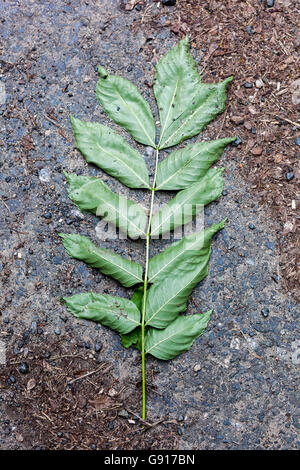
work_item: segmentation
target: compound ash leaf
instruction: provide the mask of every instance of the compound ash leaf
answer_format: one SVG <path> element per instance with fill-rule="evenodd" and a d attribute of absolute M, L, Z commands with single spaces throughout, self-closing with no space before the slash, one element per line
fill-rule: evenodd
<path fill-rule="evenodd" d="M 64 246 L 69 256 L 83 261 L 93 268 L 97 268 L 101 272 L 117 280 L 126 287 L 130 287 L 136 284 L 143 282 L 143 269 L 141 265 L 124 258 L 117 254 L 107 249 L 98 247 L 91 242 L 87 237 L 74 234 L 61 234 L 58 235 L 62 237 Z"/>
<path fill-rule="evenodd" d="M 168 326 L 163 330 L 159 330 L 152 328 L 146 333 L 145 344 L 146 354 L 150 354 L 155 357 L 162 360 L 168 360 L 173 358 L 190 349 L 195 339 L 201 335 L 205 331 L 212 312 L 212 310 L 202 314 L 198 314 L 186 316 L 181 316 L 176 319 Z"/>
<path fill-rule="evenodd" d="M 109 327 L 121 334 L 126 334 L 130 332 L 140 325 L 140 312 L 136 306 L 132 301 L 125 298 L 102 294 L 98 294 L 89 292 L 91 293 L 77 294 L 70 297 L 64 297 L 63 300 L 71 313 L 78 318 L 99 322 L 103 325 Z"/>
<path fill-rule="evenodd" d="M 69 174 L 65 172 L 65 175 L 69 183 L 68 193 L 70 198 L 81 210 L 91 212 L 99 216 L 103 216 L 104 220 L 113 224 L 118 227 L 131 238 L 135 239 L 146 235 L 145 231 L 147 222 L 147 217 L 143 208 L 139 205 L 119 194 L 112 192 L 105 183 L 102 182 L 99 178 Z"/>
<path fill-rule="evenodd" d="M 155 147 L 155 142 L 156 132 L 154 120 L 149 105 L 140 93 L 137 87 L 126 79 L 118 76 L 110 75 L 103 67 L 99 67 L 98 70 L 100 77 L 96 90 L 96 95 L 103 108 L 113 121 L 125 128 L 133 137 L 137 141 L 145 145 Z"/>
<path fill-rule="evenodd" d="M 127 186 L 131 188 L 149 188 L 149 177 L 145 161 L 139 152 L 128 144 L 125 140 L 111 129 L 98 123 L 84 122 L 71 116 L 71 121 L 77 147 L 84 156 L 88 163 L 92 163 L 99 167 L 107 173 L 118 179 Z"/>
<path fill-rule="evenodd" d="M 151 223 L 151 236 L 158 236 L 174 229 L 179 226 L 187 224 L 202 210 L 204 206 L 219 198 L 222 192 L 224 183 L 222 175 L 223 169 L 210 169 L 201 180 L 193 184 L 186 189 L 181 191 L 163 207 L 160 211 L 153 215 Z"/>
<path fill-rule="evenodd" d="M 217 161 L 222 154 L 226 145 L 234 141 L 236 138 L 225 138 L 212 141 L 193 144 L 188 145 L 181 149 L 172 152 L 168 157 L 158 164 L 156 184 L 156 190 L 178 190 L 187 188 L 193 183 L 197 182 L 205 175 L 212 164 Z"/>
<path fill-rule="evenodd" d="M 161 149 L 176 145 L 182 141 L 197 134 L 211 121 L 220 113 L 224 111 L 226 99 L 226 85 L 234 79 L 231 76 L 222 82 L 214 84 L 203 84 L 197 70 L 197 66 L 189 51 L 189 42 L 187 37 L 160 59 L 157 65 L 154 91 L 156 98 L 159 111 L 161 127 L 160 138 L 158 146 Z"/>

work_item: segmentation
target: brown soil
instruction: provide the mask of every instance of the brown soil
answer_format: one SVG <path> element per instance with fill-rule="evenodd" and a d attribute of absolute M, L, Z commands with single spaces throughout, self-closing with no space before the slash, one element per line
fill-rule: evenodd
<path fill-rule="evenodd" d="M 176 2 L 176 7 L 158 7 L 158 2 L 140 2 L 143 6 L 141 24 L 148 40 L 148 58 L 158 60 L 160 53 L 155 47 L 154 32 L 170 30 L 180 38 L 188 34 L 193 47 L 199 50 L 202 56 L 200 71 L 205 82 L 215 81 L 234 74 L 234 81 L 229 91 L 228 106 L 222 121 L 223 130 L 228 128 L 228 133 L 239 136 L 242 141 L 238 148 L 237 157 L 240 161 L 241 174 L 251 183 L 252 190 L 260 197 L 262 210 L 270 211 L 276 228 L 281 255 L 281 273 L 285 281 L 285 287 L 300 299 L 299 283 L 300 279 L 299 194 L 300 173 L 299 162 L 299 149 L 294 140 L 300 136 L 300 124 L 298 118 L 300 102 L 300 81 L 295 83 L 299 76 L 299 50 L 300 42 L 299 19 L 299 3 L 291 0 L 275 0 L 273 7 L 269 8 L 266 0 L 250 1 L 231 0 L 219 1 L 188 0 Z M 286 175 L 292 172 L 294 176 L 290 181 Z"/>
<path fill-rule="evenodd" d="M 111 372 L 111 366 L 97 360 L 97 354 L 83 350 L 70 351 L 64 348 L 65 339 L 58 341 L 56 337 L 43 348 L 43 344 L 35 345 L 35 350 L 24 349 L 23 358 L 29 368 L 27 373 L 23 374 L 19 370 L 22 362 L 12 355 L 8 361 L 5 373 L 1 374 L 0 381 L 1 395 L 6 406 L 6 420 L 3 425 L 4 434 L 13 438 L 15 449 L 79 450 L 118 449 L 176 449 L 179 436 L 177 430 L 177 422 L 162 419 L 155 423 L 144 423 L 133 411 L 141 398 L 140 384 L 120 384 Z M 12 379 L 17 380 L 13 384 Z"/>

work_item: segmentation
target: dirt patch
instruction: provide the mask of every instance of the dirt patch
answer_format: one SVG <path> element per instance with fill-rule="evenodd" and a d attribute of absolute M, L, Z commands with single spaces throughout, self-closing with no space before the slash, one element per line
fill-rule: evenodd
<path fill-rule="evenodd" d="M 229 91 L 228 106 L 221 123 L 222 129 L 239 136 L 238 156 L 241 175 L 250 182 L 253 193 L 260 198 L 261 207 L 271 213 L 276 227 L 277 237 L 281 255 L 281 272 L 285 280 L 285 288 L 293 292 L 296 297 L 300 298 L 299 284 L 300 278 L 299 265 L 300 259 L 299 212 L 300 198 L 299 194 L 300 172 L 299 162 L 300 128 L 298 117 L 300 101 L 299 86 L 299 56 L 300 36 L 298 24 L 299 14 L 298 3 L 288 0 L 276 0 L 270 3 L 264 0 L 241 2 L 237 0 L 217 1 L 207 1 L 197 0 L 177 1 L 175 7 L 163 7 L 159 1 L 139 2 L 143 7 L 139 24 L 136 21 L 135 28 L 142 27 L 147 39 L 146 49 L 149 60 L 158 60 L 161 53 L 157 47 L 158 40 L 169 31 L 181 38 L 188 34 L 192 45 L 199 53 L 200 61 L 200 72 L 205 82 L 220 80 L 234 74 L 234 81 Z"/>
<path fill-rule="evenodd" d="M 111 374 L 111 364 L 102 362 L 98 354 L 84 350 L 69 350 L 63 346 L 64 340 L 53 339 L 46 345 L 35 345 L 33 351 L 24 346 L 22 353 L 23 358 L 10 356 L 5 372 L 0 375 L 0 384 L 2 403 L 6 410 L 6 419 L 1 423 L 4 436 L 14 442 L 14 449 L 42 449 L 57 450 L 90 449 L 175 449 L 178 436 L 177 427 L 179 423 L 162 419 L 155 423 L 144 423 L 134 412 L 141 397 L 140 384 L 122 383 Z"/>

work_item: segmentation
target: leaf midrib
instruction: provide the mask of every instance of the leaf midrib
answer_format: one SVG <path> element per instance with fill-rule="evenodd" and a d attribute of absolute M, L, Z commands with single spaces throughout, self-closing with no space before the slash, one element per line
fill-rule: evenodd
<path fill-rule="evenodd" d="M 158 271 L 157 271 L 155 275 L 150 278 L 149 277 L 149 282 L 153 281 L 158 275 L 172 263 L 180 256 L 184 254 L 187 251 L 193 249 L 194 245 L 195 245 L 200 241 L 198 240 L 193 243 L 192 244 L 188 249 L 186 248 L 183 249 L 167 263 Z M 202 245 L 201 250 L 203 247 Z"/>
<path fill-rule="evenodd" d="M 169 216 L 161 222 L 161 224 L 156 228 L 154 232 L 151 232 L 151 236 L 156 235 L 157 235 L 157 231 L 175 212 L 173 211 L 172 213 L 172 206 L 169 205 L 169 203 L 164 206 L 165 207 L 167 207 L 168 206 L 171 212 Z M 176 206 L 178 210 L 179 209 L 192 197 L 193 197 L 199 188 L 198 188 L 189 195 L 188 196 L 187 198 L 180 202 L 180 206 L 179 204 Z M 175 200 L 177 196 L 173 199 L 173 202 Z M 159 212 L 156 214 L 159 214 L 160 210 Z M 163 210 L 164 208 L 160 209 Z M 171 203 L 172 201 L 172 200 L 170 201 Z"/>
<path fill-rule="evenodd" d="M 138 322 L 132 318 L 127 315 L 126 317 L 122 312 L 112 305 L 111 304 L 107 306 L 109 307 L 104 306 L 104 307 L 99 306 L 99 311 L 105 311 L 102 313 L 106 314 L 105 309 L 109 310 L 113 315 L 117 315 L 117 314 L 123 319 L 131 322 L 135 324 L 140 325 L 140 322 Z M 82 311 L 83 311 L 83 313 L 88 311 L 89 307 L 90 306 L 98 303 L 100 302 L 99 300 L 90 303 L 85 306 Z"/>
<path fill-rule="evenodd" d="M 188 166 L 200 153 L 205 152 L 209 149 L 208 145 L 201 150 L 200 150 L 196 153 L 189 159 L 177 170 L 169 177 L 165 180 L 158 186 L 155 188 L 158 190 L 167 183 L 170 179 L 175 178 L 177 174 L 184 170 L 186 166 Z M 180 151 L 179 149 L 178 152 Z"/>
<path fill-rule="evenodd" d="M 146 350 L 146 354 L 150 353 L 149 352 L 160 344 L 164 342 L 177 335 L 179 335 L 183 333 L 185 331 L 189 329 L 189 326 L 186 327 L 180 330 L 178 330 L 170 335 L 171 336 L 166 337 L 160 341 L 159 341 L 153 345 L 150 349 Z M 163 331 L 165 330 L 161 330 L 159 331 Z"/>
<path fill-rule="evenodd" d="M 155 147 L 155 144 L 144 127 L 140 120 L 132 108 L 126 101 L 122 96 L 115 85 L 113 84 L 112 86 L 115 90 L 116 92 L 124 103 L 132 113 L 133 114 L 143 130 L 145 134 L 148 138 L 150 142 L 151 142 L 153 147 Z"/>
<path fill-rule="evenodd" d="M 108 202 L 104 200 L 103 199 L 100 195 L 99 197 L 103 204 L 108 206 L 120 216 L 120 219 L 122 219 L 129 222 L 127 223 L 129 224 L 136 228 L 139 234 L 146 235 L 146 233 L 139 228 L 136 224 L 129 219 L 125 217 L 113 206 Z M 85 184 L 80 187 L 79 191 L 82 191 L 84 187 L 94 183 L 94 181 L 93 181 Z M 107 190 L 114 194 L 110 189 Z M 117 195 L 116 195 L 117 197 L 119 196 Z"/>
<path fill-rule="evenodd" d="M 177 78 L 175 87 L 172 98 L 170 104 L 168 112 L 166 118 L 163 129 L 162 130 L 158 146 L 160 146 L 162 138 L 164 134 L 167 124 L 169 117 L 170 112 L 175 98 L 175 96 L 177 89 L 180 78 L 181 78 L 179 74 L 178 73 L 178 78 Z"/>
<path fill-rule="evenodd" d="M 96 140 L 95 143 L 100 149 L 101 150 L 108 155 L 117 160 L 125 166 L 126 166 L 128 170 L 134 174 L 148 189 L 150 188 L 149 184 L 140 177 L 138 173 L 137 173 L 123 160 L 117 156 L 104 149 Z"/>
<path fill-rule="evenodd" d="M 202 110 L 203 106 L 205 106 L 207 100 L 215 90 L 212 89 L 211 93 L 207 96 L 205 100 L 200 106 L 195 109 L 195 111 L 188 116 L 187 117 L 185 121 L 183 122 L 182 123 L 163 143 L 163 148 L 165 148 L 166 144 L 183 128 L 194 116 L 196 114 L 201 110 Z M 179 119 L 177 118 L 175 122 Z"/>
<path fill-rule="evenodd" d="M 122 270 L 126 273 L 135 278 L 139 281 L 142 282 L 142 279 L 141 279 L 137 276 L 129 271 L 128 271 L 123 267 L 117 264 L 117 263 L 110 259 L 107 259 L 104 255 L 97 253 L 98 252 L 91 249 L 87 249 L 90 253 L 103 258 L 106 262 L 121 269 Z M 126 261 L 128 260 L 123 260 Z"/>
<path fill-rule="evenodd" d="M 185 286 L 166 302 L 162 305 L 160 309 L 158 309 L 146 323 L 146 325 L 149 324 L 152 319 L 156 317 L 159 312 L 167 305 L 176 297 L 181 294 L 183 290 L 187 288 L 188 285 L 192 283 L 195 279 L 201 272 L 205 267 L 204 267 L 199 271 L 198 271 L 196 275 L 190 279 L 188 283 Z"/>

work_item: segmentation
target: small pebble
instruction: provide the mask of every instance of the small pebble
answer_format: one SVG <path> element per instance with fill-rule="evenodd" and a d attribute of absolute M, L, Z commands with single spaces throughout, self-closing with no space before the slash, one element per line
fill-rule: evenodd
<path fill-rule="evenodd" d="M 255 148 L 251 149 L 251 153 L 256 156 L 260 156 L 262 154 L 263 150 L 261 147 L 253 147 Z"/>
<path fill-rule="evenodd" d="M 199 364 L 195 364 L 194 368 L 192 369 L 196 372 L 197 372 L 201 369 L 201 365 Z"/>
<path fill-rule="evenodd" d="M 55 332 L 56 335 L 60 335 L 61 333 L 61 332 L 60 328 L 55 328 L 54 332 Z"/>
<path fill-rule="evenodd" d="M 242 116 L 231 116 L 230 120 L 236 124 L 239 125 L 244 123 L 244 117 Z"/>
<path fill-rule="evenodd" d="M 57 435 L 59 437 L 63 437 L 63 433 L 62 432 L 58 432 Z"/>
<path fill-rule="evenodd" d="M 294 143 L 298 146 L 300 146 L 300 137 L 296 137 L 298 138 L 294 139 Z"/>
<path fill-rule="evenodd" d="M 17 380 L 13 377 L 15 376 L 10 376 L 9 379 L 10 383 L 15 383 L 16 381 Z"/>
<path fill-rule="evenodd" d="M 250 26 L 246 26 L 245 31 L 246 29 L 246 33 L 247 32 L 251 35 L 255 34 L 254 33 L 254 31 L 252 27 Z"/>
<path fill-rule="evenodd" d="M 253 83 L 251 82 L 246 82 L 244 85 L 245 88 L 252 88 L 253 87 Z"/>
<path fill-rule="evenodd" d="M 29 369 L 29 367 L 27 363 L 26 362 L 22 362 L 19 368 L 19 372 L 23 374 L 24 374 L 28 373 Z"/>
<path fill-rule="evenodd" d="M 122 417 L 123 418 L 128 419 L 129 417 L 129 413 L 124 409 L 123 409 L 118 412 L 118 416 Z"/>
<path fill-rule="evenodd" d="M 248 227 L 249 227 L 250 230 L 254 230 L 255 229 L 255 225 L 253 223 L 249 223 Z"/>
<path fill-rule="evenodd" d="M 39 178 L 41 182 L 49 182 L 51 178 L 48 169 L 44 168 L 40 170 L 39 174 Z"/>
<path fill-rule="evenodd" d="M 174 6 L 176 4 L 176 0 L 162 0 L 162 4 L 166 6 Z"/>
<path fill-rule="evenodd" d="M 95 346 L 95 352 L 100 352 L 102 348 L 102 343 L 98 342 L 100 343 L 96 343 Z"/>
<path fill-rule="evenodd" d="M 259 80 L 256 80 L 255 84 L 256 88 L 260 88 L 259 89 L 263 87 L 263 81 L 261 79 L 257 79 Z"/>
<path fill-rule="evenodd" d="M 261 313 L 264 318 L 267 318 L 269 315 L 269 309 L 267 308 L 265 308 L 261 310 Z"/>
<path fill-rule="evenodd" d="M 235 147 L 239 146 L 242 142 L 243 141 L 239 138 L 241 137 L 237 137 L 236 140 L 231 143 L 231 145 Z"/>
<path fill-rule="evenodd" d="M 294 173 L 291 171 L 287 173 L 286 174 L 285 176 L 287 181 L 291 181 L 294 177 Z"/>
<path fill-rule="evenodd" d="M 182 435 L 183 434 L 182 430 L 180 426 L 179 427 L 178 425 L 177 430 L 178 435 Z"/>
<path fill-rule="evenodd" d="M 273 0 L 267 0 L 267 7 L 270 8 L 274 6 L 275 1 Z"/>

